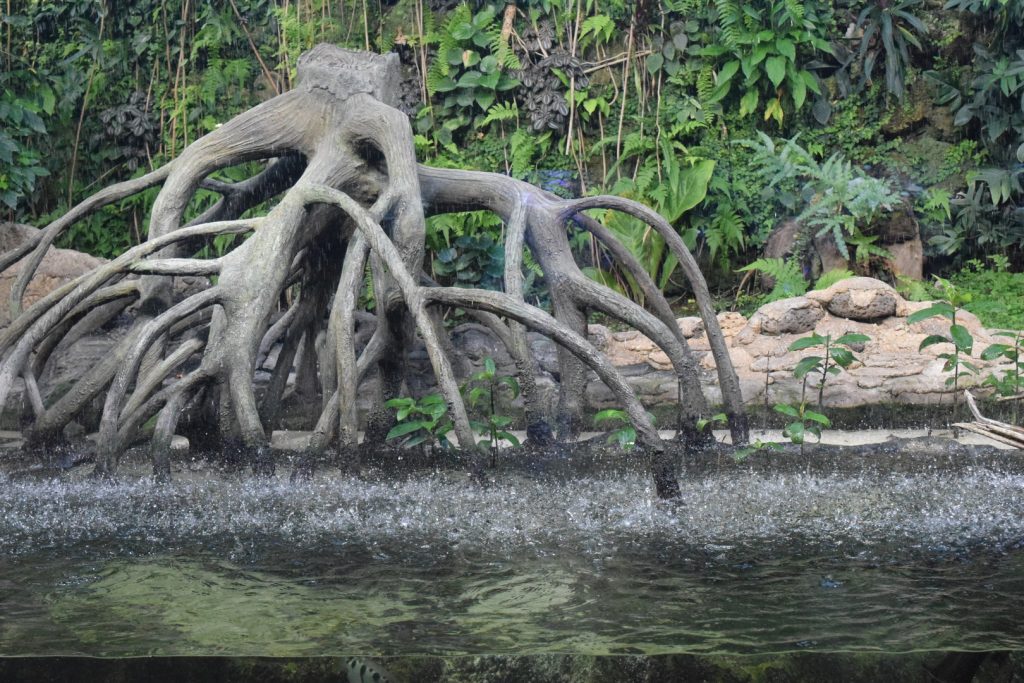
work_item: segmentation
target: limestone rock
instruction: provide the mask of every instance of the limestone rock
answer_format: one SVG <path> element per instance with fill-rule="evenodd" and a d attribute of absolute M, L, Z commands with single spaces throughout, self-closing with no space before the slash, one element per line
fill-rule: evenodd
<path fill-rule="evenodd" d="M 822 304 L 833 315 L 852 320 L 863 321 L 877 321 L 895 315 L 902 298 L 891 286 L 873 278 L 855 277 L 840 281 L 825 290 L 809 292 L 806 297 Z"/>
<path fill-rule="evenodd" d="M 677 324 L 681 334 L 684 338 L 689 339 L 704 335 L 704 324 L 700 317 L 693 316 L 678 318 Z"/>
<path fill-rule="evenodd" d="M 823 318 L 825 313 L 820 303 L 805 297 L 801 296 L 780 300 L 763 305 L 750 319 L 746 327 L 739 334 L 744 335 L 748 329 L 759 334 L 774 336 L 790 333 L 804 333 L 813 330 L 817 322 Z"/>

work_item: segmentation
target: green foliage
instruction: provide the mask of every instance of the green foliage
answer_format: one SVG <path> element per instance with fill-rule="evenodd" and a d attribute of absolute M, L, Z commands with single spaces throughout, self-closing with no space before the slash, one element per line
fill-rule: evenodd
<path fill-rule="evenodd" d="M 971 294 L 960 289 L 948 280 L 936 277 L 937 288 L 943 299 L 927 308 L 915 312 L 908 316 L 907 323 L 911 324 L 934 317 L 947 318 L 950 322 L 947 334 L 928 335 L 919 345 L 919 351 L 937 344 L 949 344 L 953 347 L 952 351 L 938 354 L 938 357 L 946 360 L 942 371 L 954 373 L 945 382 L 946 386 L 952 387 L 955 403 L 959 392 L 959 378 L 962 372 L 977 374 L 980 370 L 975 364 L 965 358 L 971 358 L 974 341 L 968 329 L 957 322 L 957 309 L 969 303 L 973 298 Z"/>
<path fill-rule="evenodd" d="M 902 100 L 906 87 L 906 75 L 911 63 L 909 47 L 922 48 L 918 36 L 928 33 L 923 22 L 910 11 L 921 5 L 919 0 L 871 0 L 861 11 L 857 18 L 856 26 L 863 31 L 857 56 L 861 69 L 862 84 L 868 82 L 872 77 L 879 57 L 883 57 L 886 89 L 891 94 Z"/>
<path fill-rule="evenodd" d="M 823 393 L 829 377 L 849 368 L 857 359 L 854 353 L 855 348 L 870 341 L 870 336 L 856 333 L 849 333 L 833 339 L 829 333 L 823 336 L 813 331 L 810 335 L 795 340 L 787 349 L 792 352 L 821 347 L 822 355 L 803 356 L 794 369 L 794 377 L 802 380 L 800 404 L 794 405 L 781 403 L 774 406 L 775 411 L 793 420 L 785 428 L 783 433 L 792 443 L 800 445 L 802 450 L 807 434 L 812 434 L 820 441 L 822 428 L 831 427 L 830 419 L 823 414 Z M 808 380 L 813 376 L 817 376 L 818 401 L 816 410 L 809 410 L 806 395 Z"/>
<path fill-rule="evenodd" d="M 793 259 L 771 258 L 761 258 L 746 266 L 740 268 L 738 272 L 747 272 L 752 271 L 760 273 L 772 279 L 774 283 L 773 289 L 764 297 L 764 303 L 805 294 L 808 288 L 808 283 L 804 276 L 803 270 L 797 261 Z"/>
<path fill-rule="evenodd" d="M 456 238 L 453 242 L 453 246 L 440 249 L 433 261 L 433 268 L 435 275 L 442 279 L 451 280 L 459 286 L 481 287 L 486 289 L 499 290 L 503 285 L 505 251 L 504 245 L 488 232 L 474 235 L 464 235 Z"/>
<path fill-rule="evenodd" d="M 1007 342 L 994 343 L 986 348 L 981 354 L 981 359 L 988 361 L 998 360 L 1010 363 L 1010 368 L 999 374 L 991 373 L 986 377 L 984 384 L 992 387 L 998 395 L 1013 402 L 1013 422 L 1018 424 L 1018 416 L 1019 401 L 1024 395 L 1024 332 L 1018 331 L 998 331 L 994 334 L 1007 338 Z"/>
<path fill-rule="evenodd" d="M 53 89 L 35 73 L 26 70 L 0 72 L 0 202 L 13 211 L 34 191 L 38 179 L 49 174 L 38 151 L 34 147 L 32 138 L 48 134 L 43 118 L 54 114 L 56 99 Z"/>
<path fill-rule="evenodd" d="M 441 394 L 431 394 L 418 399 L 405 397 L 392 399 L 386 402 L 386 406 L 396 410 L 397 423 L 388 433 L 385 439 L 397 441 L 402 448 L 409 448 L 425 444 L 431 447 L 450 448 L 451 444 L 447 437 L 453 426 L 447 414 L 448 407 Z"/>
<path fill-rule="evenodd" d="M 730 97 L 738 98 L 740 116 L 761 112 L 764 121 L 773 120 L 782 128 L 786 109 L 800 111 L 807 99 L 808 93 L 823 94 L 816 76 L 805 67 L 816 54 L 829 54 L 833 50 L 824 36 L 831 23 L 830 13 L 817 3 L 800 3 L 775 0 L 764 3 L 744 3 L 739 0 L 715 0 L 718 33 L 717 38 L 700 49 L 699 54 L 715 65 L 716 70 L 713 89 L 700 95 L 703 106 L 721 102 Z"/>
<path fill-rule="evenodd" d="M 508 429 L 512 422 L 511 418 L 498 413 L 497 398 L 500 391 L 504 389 L 513 401 L 519 394 L 520 388 L 517 380 L 511 376 L 499 375 L 493 359 L 485 358 L 483 362 L 483 369 L 471 376 L 461 389 L 463 395 L 466 399 L 468 407 L 482 413 L 482 419 L 471 420 L 471 425 L 484 439 L 480 441 L 481 446 L 490 449 L 493 458 L 501 442 L 505 441 L 514 446 L 519 446 L 520 442 Z"/>
<path fill-rule="evenodd" d="M 606 438 L 606 443 L 616 445 L 623 450 L 632 450 L 635 446 L 637 438 L 637 432 L 625 410 L 618 409 L 605 409 L 597 413 L 593 419 L 594 426 L 599 429 L 604 428 L 611 428 Z M 648 417 L 653 420 L 653 416 L 648 413 Z"/>
<path fill-rule="evenodd" d="M 521 68 L 518 58 L 502 34 L 495 7 L 488 5 L 474 15 L 468 4 L 462 3 L 450 14 L 440 31 L 436 55 L 430 67 L 426 81 L 428 91 L 431 96 L 441 96 L 436 110 L 425 107 L 417 123 L 418 133 L 434 135 L 442 147 L 455 148 L 457 142 L 456 133 L 475 120 L 478 127 L 494 121 L 491 109 L 501 94 L 516 87 L 519 83 L 509 72 Z"/>
<path fill-rule="evenodd" d="M 946 8 L 978 15 L 965 23 L 978 43 L 974 60 L 952 54 L 953 37 L 939 39 L 932 17 L 926 17 L 941 53 L 922 49 L 924 8 L 914 0 L 856 3 L 828 1 L 662 0 L 658 3 L 540 1 L 520 4 L 510 33 L 502 34 L 503 3 L 342 2 L 242 0 L 226 3 L 138 0 L 114 12 L 95 0 L 14 3 L 0 18 L 0 204 L 10 217 L 40 224 L 96 190 L 164 162 L 232 116 L 293 86 L 297 56 L 317 42 L 398 52 L 408 75 L 401 88 L 402 106 L 420 113 L 414 120 L 418 157 L 430 165 L 497 171 L 536 183 L 549 171 L 571 171 L 588 192 L 622 191 L 667 214 L 703 265 L 727 273 L 750 260 L 780 216 L 804 214 L 811 231 L 843 236 L 839 246 L 860 260 L 884 256 L 870 224 L 887 203 L 857 205 L 857 197 L 884 201 L 886 188 L 861 186 L 868 178 L 850 164 L 872 164 L 871 176 L 904 174 L 925 186 L 978 168 L 965 192 L 929 188 L 917 207 L 931 250 L 949 256 L 942 267 L 994 252 L 1005 253 L 1019 269 L 1024 241 L 1020 163 L 1022 119 L 1021 3 L 1016 0 L 949 0 Z M 882 128 L 892 115 L 886 95 L 901 92 L 912 73 L 931 67 L 939 101 L 953 108 L 963 138 L 927 181 L 894 162 L 907 143 Z M 143 238 L 154 192 L 147 192 L 76 224 L 60 243 L 109 257 Z M 469 283 L 448 257 L 473 252 L 468 269 L 497 287 L 498 265 L 484 263 L 484 232 L 498 244 L 502 228 L 494 221 L 477 225 L 431 219 L 430 258 L 450 281 Z M 734 141 L 780 125 L 802 131 L 801 145 L 824 176 L 792 175 L 776 179 Z M 653 232 L 623 216 L 613 226 L 659 283 L 671 289 L 675 263 Z M 548 109 L 567 110 L 560 124 L 533 135 L 531 100 L 546 97 Z M 622 273 L 607 270 L 605 254 L 594 253 L 591 274 L 628 292 L 633 286 Z M 540 73 L 553 88 L 526 86 L 530 70 Z M 589 241 L 577 239 L 580 254 L 592 252 Z M 862 77 L 863 89 L 848 87 L 850 78 Z M 455 244 L 463 235 L 474 235 L 474 244 Z M 630 59 L 626 36 L 634 26 Z"/>
<path fill-rule="evenodd" d="M 638 136 L 627 140 L 619 164 L 637 155 L 642 159 L 635 178 L 623 177 L 612 188 L 613 193 L 632 198 L 652 206 L 681 232 L 683 239 L 691 247 L 696 244 L 697 232 L 693 227 L 686 228 L 682 217 L 704 199 L 715 165 L 714 161 L 690 156 L 684 148 L 675 148 L 663 138 L 659 156 L 650 154 L 654 150 L 643 144 Z M 602 222 L 638 259 L 660 288 L 665 288 L 678 263 L 661 237 L 643 222 L 619 212 L 607 211 Z M 631 285 L 639 296 L 639 291 L 628 274 L 622 273 L 622 279 Z"/>
<path fill-rule="evenodd" d="M 758 166 L 769 179 L 768 188 L 774 187 L 784 180 L 796 178 L 802 185 L 800 198 L 793 197 L 790 201 L 800 212 L 795 219 L 800 223 L 816 230 L 815 236 L 830 234 L 841 254 L 847 259 L 852 258 L 865 262 L 873 256 L 888 256 L 887 252 L 874 244 L 877 238 L 865 232 L 880 212 L 891 210 L 900 203 L 900 196 L 889 181 L 870 177 L 838 153 L 819 163 L 810 152 L 796 143 L 796 138 L 788 140 L 780 147 L 768 136 L 759 132 L 759 140 L 742 140 L 737 143 L 750 149 L 754 154 L 753 163 Z"/>
<path fill-rule="evenodd" d="M 960 291 L 970 296 L 968 300 L 962 306 L 978 317 L 986 327 L 1005 329 L 1024 329 L 1024 273 L 1010 273 L 1004 256 L 1001 261 L 997 257 L 990 257 L 993 267 L 986 269 L 980 261 L 969 260 L 964 268 L 950 276 L 949 281 Z"/>
<path fill-rule="evenodd" d="M 724 413 L 717 413 L 708 418 L 701 418 L 697 420 L 696 425 L 697 430 L 702 432 L 708 429 L 713 429 L 717 427 L 721 427 L 726 426 L 728 422 L 728 416 Z"/>
<path fill-rule="evenodd" d="M 749 446 L 736 450 L 733 455 L 734 460 L 741 462 L 753 454 L 765 451 L 777 451 L 782 450 L 782 445 L 773 441 L 765 441 L 759 438 L 754 440 Z"/>
<path fill-rule="evenodd" d="M 853 272 L 846 269 L 833 269 L 824 273 L 815 281 L 814 290 L 824 290 L 841 281 L 856 276 Z"/>

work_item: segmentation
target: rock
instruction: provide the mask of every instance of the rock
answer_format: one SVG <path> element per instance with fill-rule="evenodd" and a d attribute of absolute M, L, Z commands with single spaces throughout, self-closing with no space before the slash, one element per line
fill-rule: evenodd
<path fill-rule="evenodd" d="M 592 344 L 599 350 L 605 349 L 612 340 L 612 333 L 606 326 L 598 324 L 590 324 L 588 327 L 588 341 Z"/>
<path fill-rule="evenodd" d="M 27 287 L 23 301 L 23 307 L 27 308 L 54 290 L 101 265 L 107 261 L 77 251 L 50 247 L 46 253 L 37 271 Z M 0 327 L 5 326 L 11 321 L 7 301 L 24 264 L 20 262 L 0 273 Z M 36 229 L 32 227 L 8 223 L 1 226 L 0 246 L 8 246 L 2 252 L 16 247 L 34 234 Z"/>
<path fill-rule="evenodd" d="M 39 232 L 36 228 L 26 225 L 6 222 L 0 224 L 0 254 L 13 250 L 32 238 Z"/>
<path fill-rule="evenodd" d="M 766 240 L 763 253 L 764 258 L 786 258 L 793 254 L 793 247 L 801 233 L 801 226 L 796 220 L 787 219 L 776 224 Z M 765 274 L 761 273 L 758 280 L 761 287 L 769 290 L 774 287 L 775 282 L 773 278 Z"/>
<path fill-rule="evenodd" d="M 822 291 L 808 292 L 807 297 L 824 305 L 829 313 L 846 319 L 873 322 L 895 315 L 902 298 L 892 287 L 874 278 L 856 277 L 843 280 Z"/>
<path fill-rule="evenodd" d="M 681 334 L 684 338 L 689 339 L 704 335 L 704 324 L 700 317 L 693 316 L 678 319 L 677 324 Z"/>
<path fill-rule="evenodd" d="M 749 336 L 747 330 L 760 334 L 774 336 L 790 333 L 804 333 L 813 330 L 817 322 L 823 318 L 825 314 L 821 304 L 806 297 L 800 296 L 785 299 L 765 304 L 750 318 L 746 328 L 739 333 L 740 336 Z"/>
<path fill-rule="evenodd" d="M 887 246 L 920 238 L 919 226 L 912 209 L 909 205 L 905 204 L 886 214 L 885 218 L 874 223 L 874 228 L 879 236 L 880 244 Z"/>
<path fill-rule="evenodd" d="M 818 235 L 813 238 L 813 243 L 816 259 L 814 271 L 818 277 L 825 273 L 835 270 L 848 270 L 849 260 L 843 256 L 830 232 L 822 235 Z"/>
<path fill-rule="evenodd" d="M 476 323 L 463 323 L 455 328 L 451 333 L 452 341 L 458 351 L 470 360 L 479 362 L 486 358 L 492 358 L 496 363 L 501 364 L 508 361 L 507 353 L 502 343 L 484 326 Z"/>
<path fill-rule="evenodd" d="M 924 275 L 924 254 L 923 245 L 919 237 L 912 240 L 890 245 L 887 248 L 892 257 L 889 261 L 889 270 L 893 275 L 917 280 L 921 280 Z"/>
<path fill-rule="evenodd" d="M 725 312 L 717 314 L 717 317 L 720 328 L 724 336 L 729 337 L 733 336 L 746 326 L 747 320 L 743 315 L 737 312 Z"/>

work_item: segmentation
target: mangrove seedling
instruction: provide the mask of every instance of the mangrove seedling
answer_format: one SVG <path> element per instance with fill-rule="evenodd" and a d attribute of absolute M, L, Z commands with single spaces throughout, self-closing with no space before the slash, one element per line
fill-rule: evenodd
<path fill-rule="evenodd" d="M 774 441 L 763 441 L 758 438 L 751 444 L 737 450 L 733 453 L 734 461 L 741 462 L 754 453 L 763 451 L 772 450 L 778 451 L 782 449 L 782 445 Z"/>
<path fill-rule="evenodd" d="M 442 395 L 438 394 L 430 394 L 419 399 L 404 397 L 388 400 L 384 405 L 396 410 L 397 423 L 388 433 L 386 437 L 388 441 L 397 440 L 400 447 L 409 448 L 425 444 L 431 447 L 450 448 L 451 444 L 447 436 L 453 427 L 451 419 L 447 415 L 448 407 Z"/>
<path fill-rule="evenodd" d="M 1018 331 L 1004 331 L 1000 330 L 993 334 L 1013 340 L 1008 343 L 994 343 L 987 347 L 981 354 L 982 359 L 988 361 L 1002 358 L 1008 360 L 1011 364 L 1011 368 L 998 376 L 991 372 L 983 383 L 992 386 L 1001 399 L 1013 401 L 1013 423 L 1018 424 L 1018 410 L 1019 400 L 1024 397 L 1024 379 L 1021 374 L 1024 369 L 1024 359 L 1021 354 L 1024 349 L 1024 332 Z"/>
<path fill-rule="evenodd" d="M 829 375 L 836 375 L 857 360 L 852 347 L 870 341 L 870 336 L 858 333 L 847 333 L 833 340 L 830 334 L 820 335 L 815 332 L 808 336 L 796 340 L 789 347 L 789 351 L 798 351 L 821 346 L 825 353 L 821 356 L 807 356 L 800 360 L 794 370 L 794 376 L 798 379 L 806 379 L 807 375 L 815 374 L 819 375 L 817 408 L 823 410 L 823 391 Z"/>
<path fill-rule="evenodd" d="M 957 322 L 957 309 L 970 302 L 972 298 L 971 292 L 962 291 L 948 280 L 936 276 L 936 284 L 943 298 L 931 306 L 911 314 L 907 319 L 908 325 L 934 317 L 942 317 L 951 321 L 947 334 L 930 334 L 919 344 L 919 351 L 936 344 L 947 343 L 952 345 L 952 351 L 937 355 L 946 361 L 942 371 L 954 373 L 945 380 L 945 385 L 952 388 L 955 407 L 958 401 L 959 381 L 962 370 L 976 375 L 979 371 L 978 366 L 963 357 L 971 358 L 974 340 L 967 328 Z"/>
<path fill-rule="evenodd" d="M 822 346 L 824 352 L 822 356 L 814 355 L 802 358 L 794 368 L 794 376 L 798 379 L 802 379 L 800 403 L 796 406 L 783 403 L 774 405 L 776 411 L 792 419 L 782 432 L 793 443 L 799 445 L 802 453 L 807 433 L 813 434 L 820 441 L 822 427 L 829 428 L 831 424 L 829 418 L 822 413 L 824 388 L 830 375 L 837 375 L 842 369 L 846 369 L 857 359 L 852 350 L 852 346 L 870 341 L 870 337 L 857 333 L 845 334 L 833 340 L 830 334 L 822 335 L 814 332 L 807 336 L 796 340 L 789 346 L 789 351 L 798 351 Z M 818 392 L 817 411 L 808 410 L 806 392 L 809 378 L 818 376 Z"/>
<path fill-rule="evenodd" d="M 698 431 L 703 432 L 709 429 L 713 429 L 717 427 L 726 426 L 728 421 L 727 415 L 723 412 L 721 412 L 706 418 L 702 418 L 698 419 L 696 425 Z"/>
<path fill-rule="evenodd" d="M 594 426 L 600 429 L 603 425 L 615 428 L 608 433 L 605 443 L 614 444 L 624 450 L 630 450 L 635 446 L 637 439 L 637 432 L 631 423 L 628 414 L 622 409 L 605 409 L 597 413 L 593 419 Z M 653 425 L 654 417 L 648 412 L 648 416 Z"/>
<path fill-rule="evenodd" d="M 483 420 L 471 420 L 470 424 L 476 432 L 485 437 L 480 443 L 481 447 L 488 448 L 491 452 L 493 464 L 500 442 L 505 441 L 514 446 L 520 446 L 520 441 L 506 429 L 512 422 L 512 418 L 498 414 L 496 399 L 498 393 L 504 386 L 514 400 L 519 394 L 519 384 L 515 377 L 498 374 L 495 362 L 490 358 L 485 358 L 482 370 L 472 375 L 462 388 L 462 392 L 470 408 L 483 411 Z"/>

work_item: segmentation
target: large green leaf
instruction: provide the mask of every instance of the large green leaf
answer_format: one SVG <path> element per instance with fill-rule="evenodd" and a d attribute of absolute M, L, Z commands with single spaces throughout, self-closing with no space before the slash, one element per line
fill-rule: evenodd
<path fill-rule="evenodd" d="M 871 337 L 867 335 L 859 333 L 848 333 L 841 336 L 834 341 L 835 344 L 849 345 L 866 343 L 871 341 Z"/>
<path fill-rule="evenodd" d="M 820 356 L 809 356 L 800 360 L 795 367 L 793 372 L 795 379 L 801 379 L 811 372 L 819 370 L 821 364 L 823 360 Z"/>
<path fill-rule="evenodd" d="M 786 64 L 786 59 L 781 56 L 772 56 L 765 59 L 765 69 L 767 74 L 773 85 L 777 88 L 782 82 L 785 76 Z"/>
<path fill-rule="evenodd" d="M 715 160 L 704 159 L 696 162 L 691 166 L 681 169 L 674 187 L 669 206 L 671 207 L 669 213 L 675 216 L 668 216 L 672 220 L 701 203 L 706 197 L 709 183 L 715 167 Z"/>
<path fill-rule="evenodd" d="M 820 413 L 808 410 L 804 414 L 804 419 L 816 422 L 826 427 L 830 427 L 831 423 L 828 417 Z"/>
<path fill-rule="evenodd" d="M 388 440 L 409 434 L 417 431 L 425 425 L 422 421 L 410 421 L 401 423 L 392 428 L 388 433 L 386 437 Z"/>
<path fill-rule="evenodd" d="M 799 418 L 800 414 L 798 409 L 790 405 L 786 404 L 777 404 L 773 407 L 775 411 L 790 417 Z"/>
<path fill-rule="evenodd" d="M 950 335 L 956 347 L 962 352 L 969 354 L 972 352 L 973 344 L 973 337 L 967 329 L 961 325 L 957 324 L 950 327 Z"/>
<path fill-rule="evenodd" d="M 938 302 L 929 307 L 913 313 L 907 317 L 907 323 L 912 324 L 932 317 L 941 316 L 952 320 L 954 313 L 954 309 L 948 302 Z"/>
<path fill-rule="evenodd" d="M 920 351 L 930 346 L 941 343 L 952 343 L 948 337 L 941 335 L 929 335 L 919 344 L 919 351 Z"/>
<path fill-rule="evenodd" d="M 826 338 L 813 332 L 811 335 L 797 339 L 788 347 L 788 351 L 798 351 L 824 344 Z"/>

